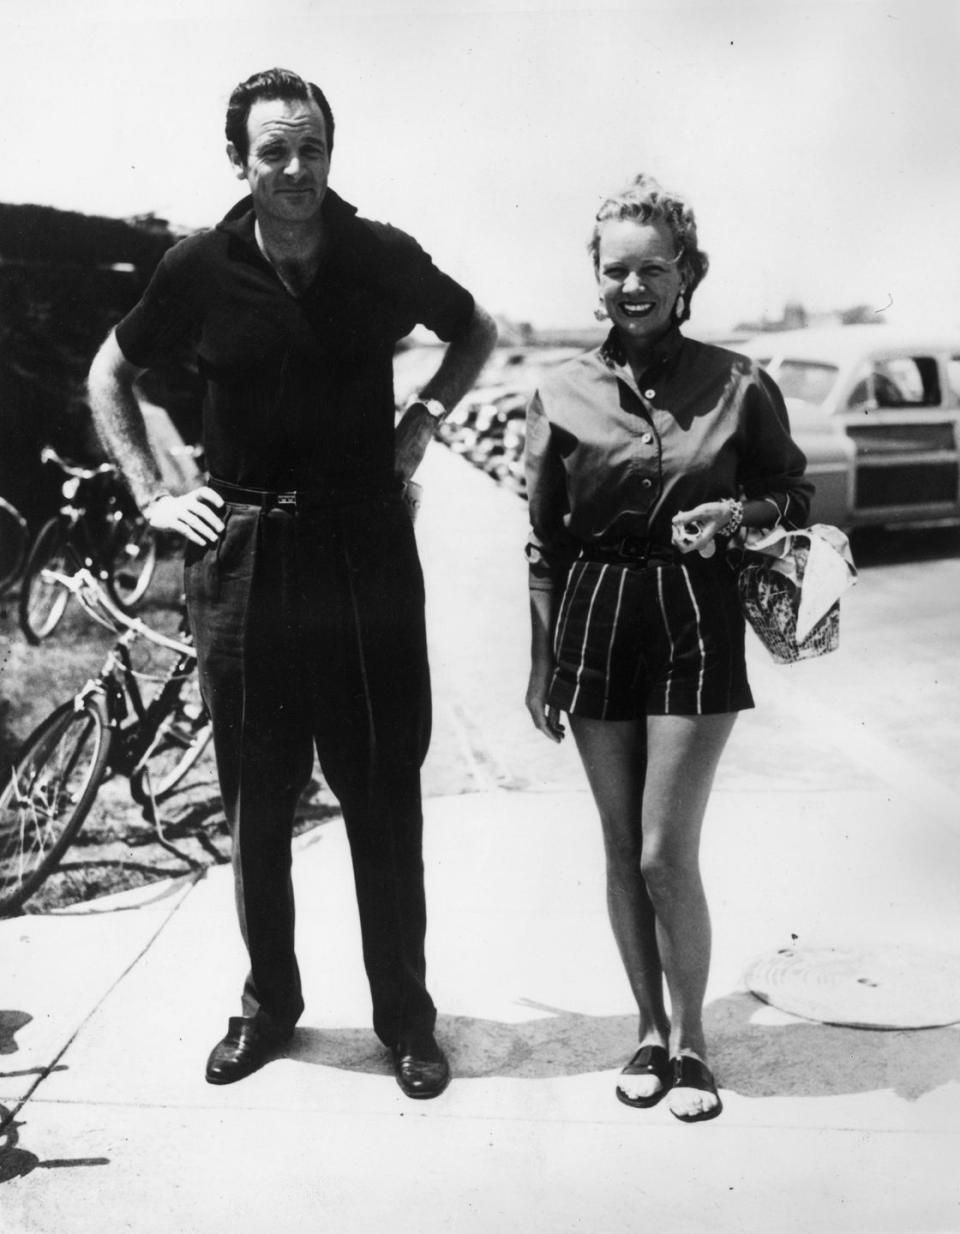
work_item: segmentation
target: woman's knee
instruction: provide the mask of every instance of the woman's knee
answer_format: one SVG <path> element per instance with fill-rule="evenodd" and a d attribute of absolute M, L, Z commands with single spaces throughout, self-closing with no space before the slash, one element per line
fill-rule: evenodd
<path fill-rule="evenodd" d="M 624 817 L 620 812 L 606 812 L 601 807 L 600 814 L 605 854 L 609 871 L 639 874 L 642 852 L 642 834 L 639 820 Z"/>
<path fill-rule="evenodd" d="M 673 903 L 701 885 L 699 865 L 695 856 L 686 855 L 670 849 L 651 845 L 644 849 L 640 861 L 640 870 L 650 896 L 655 905 Z"/>

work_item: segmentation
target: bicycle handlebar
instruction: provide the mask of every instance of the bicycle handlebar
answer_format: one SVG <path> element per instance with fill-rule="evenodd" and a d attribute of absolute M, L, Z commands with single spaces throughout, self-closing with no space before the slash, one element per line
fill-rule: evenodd
<path fill-rule="evenodd" d="M 41 461 L 45 463 L 52 462 L 67 475 L 83 481 L 90 481 L 100 476 L 117 474 L 117 469 L 115 465 L 108 462 L 103 463 L 95 468 L 88 468 L 82 467 L 65 459 L 51 446 L 44 446 L 41 452 Z"/>
<path fill-rule="evenodd" d="M 42 572 L 43 576 L 67 589 L 95 621 L 116 633 L 125 629 L 178 654 L 196 655 L 193 645 L 164 635 L 150 627 L 140 619 L 131 617 L 119 608 L 99 581 L 88 568 L 84 567 L 71 576 L 47 567 Z"/>

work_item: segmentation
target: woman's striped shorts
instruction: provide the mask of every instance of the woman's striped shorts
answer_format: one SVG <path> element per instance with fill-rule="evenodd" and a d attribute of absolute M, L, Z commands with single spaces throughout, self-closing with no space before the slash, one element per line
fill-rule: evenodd
<path fill-rule="evenodd" d="M 652 560 L 643 565 L 578 558 L 570 568 L 554 631 L 555 670 L 547 703 L 571 714 L 597 719 L 628 720 L 647 715 L 706 715 L 753 708 L 744 655 L 745 626 L 738 599 L 735 575 L 720 553 L 712 558 L 678 554 L 676 561 Z"/>

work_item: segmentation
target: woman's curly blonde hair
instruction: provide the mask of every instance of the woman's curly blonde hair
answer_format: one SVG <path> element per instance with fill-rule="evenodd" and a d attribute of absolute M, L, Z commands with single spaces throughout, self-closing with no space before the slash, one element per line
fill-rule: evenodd
<path fill-rule="evenodd" d="M 633 220 L 640 223 L 663 222 L 670 232 L 675 250 L 679 257 L 678 267 L 683 279 L 685 307 L 677 320 L 685 321 L 689 318 L 692 294 L 708 272 L 709 256 L 698 247 L 696 219 L 693 210 L 681 196 L 665 189 L 651 176 L 640 173 L 621 191 L 607 198 L 597 212 L 591 237 L 587 246 L 592 258 L 595 273 L 599 274 L 600 233 L 603 223 L 613 220 Z"/>

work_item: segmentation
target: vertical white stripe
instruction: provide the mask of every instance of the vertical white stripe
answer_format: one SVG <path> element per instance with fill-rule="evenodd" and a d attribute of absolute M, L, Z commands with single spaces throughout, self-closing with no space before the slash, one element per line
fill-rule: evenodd
<path fill-rule="evenodd" d="M 621 569 L 621 574 L 616 607 L 608 650 L 605 678 L 605 690 L 603 704 L 602 719 L 606 719 L 609 699 L 611 666 L 614 642 L 617 634 L 624 584 L 627 573 L 626 569 Z"/>
<path fill-rule="evenodd" d="M 697 690 L 697 715 L 702 714 L 702 694 L 705 670 L 705 651 L 701 628 L 701 615 L 687 567 L 681 566 L 694 612 L 697 626 L 697 638 L 700 655 L 700 666 Z"/>
<path fill-rule="evenodd" d="M 583 566 L 578 562 L 574 562 L 571 567 L 561 600 L 560 611 L 555 625 L 553 645 L 554 657 L 558 658 L 573 601 L 583 574 Z M 580 565 L 575 584 L 574 582 L 574 570 Z"/>
<path fill-rule="evenodd" d="M 585 655 L 589 636 L 589 632 L 592 615 L 597 596 L 601 587 L 609 565 L 604 564 L 602 568 L 589 603 L 581 647 L 581 655 L 576 677 L 576 685 L 569 709 L 571 712 L 576 704 L 579 694 L 582 673 L 585 666 Z"/>
<path fill-rule="evenodd" d="M 669 704 L 670 692 L 673 678 L 675 645 L 669 625 L 663 593 L 663 567 L 657 566 L 657 587 L 660 610 L 664 628 L 670 649 L 670 668 L 667 681 L 665 700 L 666 714 L 670 714 Z"/>

